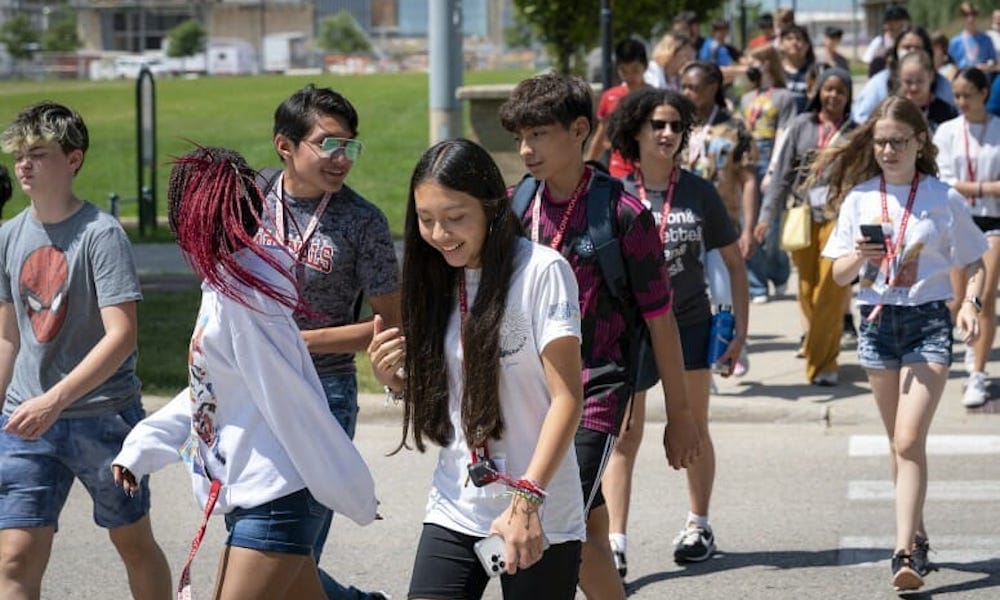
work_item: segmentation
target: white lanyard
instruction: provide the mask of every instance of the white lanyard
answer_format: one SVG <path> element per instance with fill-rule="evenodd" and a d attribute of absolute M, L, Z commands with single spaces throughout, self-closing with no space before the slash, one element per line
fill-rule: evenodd
<path fill-rule="evenodd" d="M 333 192 L 326 192 L 311 217 L 306 229 L 301 235 L 301 245 L 297 252 L 290 248 L 298 261 L 302 261 L 303 253 L 307 251 L 308 243 L 318 226 L 320 218 L 324 213 L 332 197 Z M 285 230 L 284 217 L 284 209 L 283 172 L 276 181 L 278 200 L 275 207 L 275 226 L 279 244 L 288 247 Z"/>

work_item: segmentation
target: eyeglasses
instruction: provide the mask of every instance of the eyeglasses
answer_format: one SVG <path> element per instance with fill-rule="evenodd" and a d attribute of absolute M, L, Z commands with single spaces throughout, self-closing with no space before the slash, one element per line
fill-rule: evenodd
<path fill-rule="evenodd" d="M 681 120 L 671 120 L 671 121 L 655 119 L 650 119 L 651 128 L 655 131 L 660 131 L 666 128 L 668 125 L 673 133 L 677 134 L 683 132 L 684 125 Z"/>
<path fill-rule="evenodd" d="M 873 139 L 873 146 L 877 149 L 883 149 L 887 146 L 895 152 L 903 150 L 908 144 L 913 137 L 906 137 L 904 138 L 877 138 Z"/>
<path fill-rule="evenodd" d="M 319 143 L 313 142 L 308 143 L 318 147 L 320 154 L 325 158 L 335 158 L 341 156 L 352 162 L 356 161 L 359 157 L 363 149 L 363 145 L 360 141 L 353 139 L 333 137 L 325 137 Z"/>

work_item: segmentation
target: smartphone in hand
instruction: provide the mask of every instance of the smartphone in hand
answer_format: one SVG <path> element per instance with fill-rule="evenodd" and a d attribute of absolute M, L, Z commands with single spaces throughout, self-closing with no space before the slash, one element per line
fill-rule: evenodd
<path fill-rule="evenodd" d="M 878 243 L 882 244 L 883 248 L 886 248 L 886 242 L 882 225 L 868 224 L 864 224 L 860 226 L 861 235 L 868 240 L 869 243 Z"/>

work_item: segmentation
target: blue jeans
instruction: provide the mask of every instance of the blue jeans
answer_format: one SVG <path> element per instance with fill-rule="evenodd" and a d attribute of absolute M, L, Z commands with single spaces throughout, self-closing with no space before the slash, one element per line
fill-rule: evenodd
<path fill-rule="evenodd" d="M 321 375 L 320 380 L 327 398 L 330 411 L 350 438 L 354 438 L 358 411 L 358 395 L 356 374 L 337 374 Z M 319 569 L 319 575 L 325 595 L 331 600 L 362 600 L 368 597 L 368 594 L 352 586 L 345 587 L 322 569 Z M 326 508 L 321 527 L 313 549 L 313 554 L 318 565 L 332 522 L 334 512 Z"/>
<path fill-rule="evenodd" d="M 133 497 L 123 493 L 113 480 L 111 465 L 128 433 L 146 415 L 139 399 L 119 412 L 87 417 L 59 418 L 38 440 L 27 440 L 15 435 L 0 431 L 0 529 L 15 528 L 58 527 L 58 519 L 74 480 L 78 477 L 94 502 L 93 519 L 98 526 L 110 529 L 133 524 L 148 513 L 150 504 L 148 476 L 142 478 L 139 489 Z M 0 428 L 7 424 L 8 417 L 0 415 Z"/>
<path fill-rule="evenodd" d="M 768 281 L 777 286 L 786 285 L 792 271 L 787 253 L 780 247 L 781 216 L 784 208 L 784 199 L 779 199 L 778 208 L 775 213 L 764 241 L 747 262 L 747 271 L 750 297 L 768 296 Z M 756 168 L 758 199 L 762 198 L 759 187 L 767 170 L 773 148 L 773 141 L 757 140 L 760 156 Z M 758 200 L 758 211 L 760 207 L 760 200 Z"/>
<path fill-rule="evenodd" d="M 867 319 L 875 307 L 868 305 L 860 307 L 861 320 L 857 348 L 859 363 L 866 369 L 897 370 L 906 365 L 920 363 L 950 365 L 952 360 L 952 321 L 950 312 L 944 301 L 934 301 L 916 306 L 903 306 L 885 305 L 878 316 L 872 322 Z"/>

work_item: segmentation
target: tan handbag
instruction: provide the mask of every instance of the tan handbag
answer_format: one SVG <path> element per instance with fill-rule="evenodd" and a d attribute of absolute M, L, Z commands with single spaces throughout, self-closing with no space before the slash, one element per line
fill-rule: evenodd
<path fill-rule="evenodd" d="M 812 222 L 811 209 L 808 203 L 801 203 L 787 209 L 782 217 L 781 227 L 780 246 L 784 251 L 795 251 L 808 247 L 811 243 L 811 226 Z"/>

